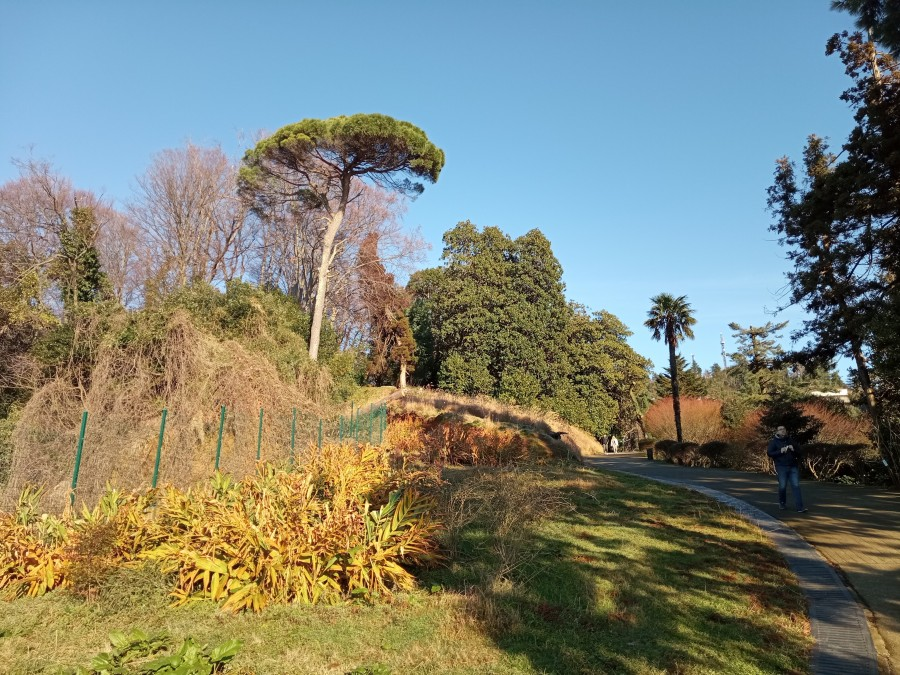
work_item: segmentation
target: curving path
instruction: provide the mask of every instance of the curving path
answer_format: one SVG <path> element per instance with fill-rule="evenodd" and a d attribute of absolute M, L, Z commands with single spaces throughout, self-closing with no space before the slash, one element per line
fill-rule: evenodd
<path fill-rule="evenodd" d="M 697 490 L 730 505 L 765 531 L 784 556 L 808 598 L 815 645 L 811 664 L 814 674 L 870 674 L 900 675 L 900 493 L 868 487 L 809 482 L 801 484 L 808 513 L 802 514 L 778 509 L 775 476 L 716 469 L 687 468 L 647 459 L 642 455 L 624 453 L 583 458 L 587 466 L 628 473 Z M 837 574 L 836 567 L 869 610 L 865 612 Z"/>

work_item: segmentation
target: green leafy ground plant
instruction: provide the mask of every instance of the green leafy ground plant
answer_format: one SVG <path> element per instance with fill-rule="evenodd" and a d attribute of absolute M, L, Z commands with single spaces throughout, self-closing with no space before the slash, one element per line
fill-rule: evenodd
<path fill-rule="evenodd" d="M 211 675 L 222 672 L 224 667 L 240 650 L 242 643 L 238 640 L 229 640 L 215 647 L 201 646 L 188 636 L 178 648 L 165 656 L 160 653 L 170 649 L 170 641 L 163 635 L 150 635 L 138 629 L 132 629 L 128 632 L 116 631 L 109 634 L 111 650 L 97 654 L 91 661 L 88 667 L 80 667 L 67 671 L 65 675 Z"/>

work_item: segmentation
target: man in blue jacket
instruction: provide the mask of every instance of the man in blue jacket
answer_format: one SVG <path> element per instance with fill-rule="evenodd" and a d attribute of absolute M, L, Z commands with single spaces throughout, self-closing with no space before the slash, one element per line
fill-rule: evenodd
<path fill-rule="evenodd" d="M 803 513 L 809 510 L 804 507 L 799 484 L 799 471 L 800 455 L 799 448 L 793 440 L 788 435 L 785 426 L 779 426 L 774 437 L 768 444 L 767 453 L 773 460 L 778 478 L 778 487 L 779 504 L 781 509 L 786 509 L 786 486 L 790 482 L 794 499 L 794 504 L 798 513 Z"/>

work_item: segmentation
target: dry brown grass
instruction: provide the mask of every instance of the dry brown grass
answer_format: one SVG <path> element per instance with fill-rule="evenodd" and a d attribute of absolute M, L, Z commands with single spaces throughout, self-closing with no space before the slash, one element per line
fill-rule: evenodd
<path fill-rule="evenodd" d="M 470 397 L 455 395 L 440 391 L 411 388 L 395 400 L 394 405 L 425 418 L 432 417 L 443 412 L 450 412 L 467 419 L 476 419 L 489 426 L 500 427 L 506 425 L 516 427 L 524 431 L 534 433 L 544 441 L 562 451 L 578 458 L 603 454 L 603 447 L 591 434 L 562 420 L 554 412 L 505 404 L 486 396 Z M 553 438 L 552 432 L 565 432 L 560 439 Z"/>
<path fill-rule="evenodd" d="M 305 420 L 327 415 L 320 393 L 328 390 L 323 371 L 305 373 L 295 384 L 283 381 L 272 363 L 234 340 L 221 341 L 196 328 L 185 314 L 175 313 L 166 328 L 164 337 L 155 349 L 100 345 L 89 381 L 73 377 L 57 377 L 35 392 L 24 409 L 12 439 L 14 448 L 9 480 L 2 496 L 7 508 L 27 483 L 48 487 L 42 507 L 50 511 L 61 509 L 68 499 L 82 410 L 89 413 L 78 485 L 78 501 L 95 502 L 107 482 L 127 490 L 147 488 L 152 477 L 162 407 L 169 408 L 159 481 L 185 487 L 213 473 L 221 404 L 227 407 L 227 420 L 222 446 L 220 468 L 240 478 L 255 471 L 259 410 L 266 409 L 261 457 L 270 460 L 288 459 L 291 411 L 294 406 Z"/>

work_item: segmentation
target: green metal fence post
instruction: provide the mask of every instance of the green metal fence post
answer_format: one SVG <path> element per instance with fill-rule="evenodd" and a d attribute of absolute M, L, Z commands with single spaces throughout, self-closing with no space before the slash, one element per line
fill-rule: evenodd
<path fill-rule="evenodd" d="M 78 477 L 79 473 L 86 427 L 88 416 L 88 412 L 84 410 L 82 418 L 76 452 L 75 461 L 71 486 L 70 501 L 71 506 L 74 508 Z"/>
<path fill-rule="evenodd" d="M 323 422 L 321 418 L 319 419 L 318 440 L 318 449 L 320 450 L 322 449 L 323 433 Z"/>
<path fill-rule="evenodd" d="M 155 489 L 157 485 L 161 455 L 164 439 L 164 435 L 167 417 L 167 408 L 163 408 L 162 412 L 158 443 L 155 460 L 154 470 L 152 478 L 151 487 Z"/>
<path fill-rule="evenodd" d="M 370 407 L 369 418 L 369 439 L 368 437 L 369 444 L 372 444 L 373 436 L 373 416 Z"/>
<path fill-rule="evenodd" d="M 222 404 L 220 414 L 220 421 L 217 444 L 215 462 L 215 470 L 219 471 L 221 449 L 222 443 L 224 426 L 226 414 L 226 406 Z"/>
<path fill-rule="evenodd" d="M 256 458 L 259 462 L 261 458 L 261 444 L 263 429 L 263 424 L 264 410 L 262 407 L 260 409 L 258 434 L 257 449 Z"/>
<path fill-rule="evenodd" d="M 295 406 L 292 410 L 291 437 L 290 440 L 290 465 L 293 466 L 294 464 L 295 435 L 296 429 L 296 410 Z"/>

